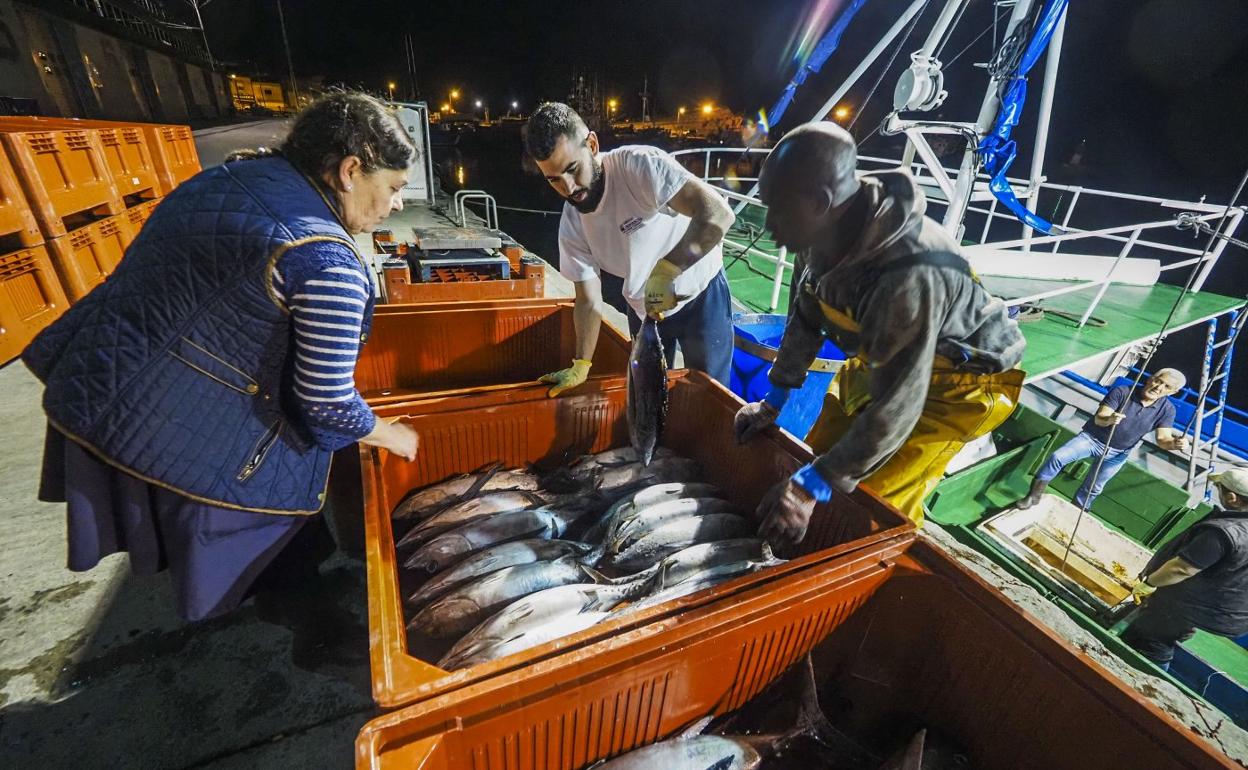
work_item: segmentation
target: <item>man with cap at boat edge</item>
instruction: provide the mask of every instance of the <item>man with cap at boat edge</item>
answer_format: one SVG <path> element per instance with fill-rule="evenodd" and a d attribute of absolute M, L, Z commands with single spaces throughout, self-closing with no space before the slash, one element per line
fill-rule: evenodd
<path fill-rule="evenodd" d="M 540 380 L 551 384 L 548 394 L 552 397 L 585 383 L 600 331 L 604 294 L 614 304 L 620 295 L 627 304 L 615 305 L 628 316 L 631 333 L 636 335 L 646 314 L 655 318 L 670 367 L 678 344 L 687 367 L 704 371 L 722 384 L 728 383 L 733 349 L 730 293 L 722 265 L 722 238 L 736 218 L 729 206 L 712 187 L 683 168 L 670 154 L 651 146 L 626 146 L 600 153 L 597 134 L 567 105 L 550 102 L 541 105 L 527 121 L 526 147 L 549 183 L 565 200 L 559 227 L 560 273 L 575 283 L 574 325 L 576 332 L 575 357 L 570 367 L 543 376 Z"/>
<path fill-rule="evenodd" d="M 1234 638 L 1248 633 L 1248 468 L 1236 468 L 1209 476 L 1218 491 L 1220 507 L 1159 549 L 1140 574 L 1141 581 L 1132 592 L 1132 598 L 1144 605 L 1122 634 L 1122 640 L 1163 668 L 1168 669 L 1177 644 L 1192 637 L 1196 628 L 1218 635 Z"/>
<path fill-rule="evenodd" d="M 785 544 L 802 541 L 815 505 L 864 484 L 921 526 L 924 499 L 940 479 L 949 461 L 967 442 L 990 432 L 1005 420 L 1019 401 L 1024 375 L 1018 368 L 1026 342 L 1002 301 L 983 289 L 951 236 L 925 213 L 926 197 L 905 170 L 857 174 L 857 149 L 851 135 L 832 122 L 803 124 L 786 135 L 768 157 L 760 175 L 760 198 L 768 206 L 767 229 L 796 256 L 788 319 L 770 376 L 771 389 L 765 400 L 744 406 L 735 417 L 737 441 L 744 442 L 774 423 L 791 390 L 800 387 L 826 336 L 847 353 L 847 361 L 835 376 L 819 416 L 805 439 L 818 457 L 768 492 L 759 507 L 760 535 Z"/>

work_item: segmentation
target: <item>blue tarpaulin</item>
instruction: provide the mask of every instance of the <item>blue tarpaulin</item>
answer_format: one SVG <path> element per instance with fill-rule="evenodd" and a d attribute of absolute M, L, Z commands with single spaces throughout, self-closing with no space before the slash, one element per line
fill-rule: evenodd
<path fill-rule="evenodd" d="M 843 33 L 859 9 L 865 4 L 866 0 L 853 0 L 852 4 L 841 14 L 815 47 L 806 62 L 802 64 L 773 107 L 767 114 L 767 125 L 775 127 L 793 101 L 797 88 L 804 84 L 810 73 L 818 73 L 823 65 L 839 47 Z"/>
<path fill-rule="evenodd" d="M 1025 101 L 1027 88 L 1026 75 L 1047 47 L 1054 31 L 1068 4 L 1068 0 L 1048 0 L 1040 15 L 1026 49 L 1011 72 L 1004 75 L 1009 82 L 1001 96 L 1001 105 L 992 131 L 982 139 L 977 148 L 984 169 L 991 178 L 989 186 L 994 196 L 1019 219 L 1036 230 L 1048 234 L 1053 231 L 1053 225 L 1025 208 L 1018 198 L 1006 176 L 1009 169 L 1017 154 L 1017 145 L 1011 138 L 1012 130 L 1019 122 Z"/>

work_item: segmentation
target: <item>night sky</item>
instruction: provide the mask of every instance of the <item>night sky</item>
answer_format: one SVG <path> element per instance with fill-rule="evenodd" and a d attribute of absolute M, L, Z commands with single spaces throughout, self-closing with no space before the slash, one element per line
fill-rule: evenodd
<path fill-rule="evenodd" d="M 284 0 L 297 73 L 383 92 L 389 79 L 406 88 L 403 34 L 412 31 L 418 43 L 418 95 L 436 105 L 456 86 L 467 100 L 481 98 L 497 112 L 514 99 L 526 110 L 541 99 L 564 99 L 575 66 L 601 73 L 605 90 L 620 100 L 622 115 L 639 114 L 642 79 L 648 74 L 656 113 L 711 100 L 750 114 L 770 106 L 794 71 L 797 40 L 816 37 L 848 0 L 638 0 L 602 2 L 533 0 L 459 2 Z M 1248 160 L 1248 9 L 1242 0 L 1073 0 L 1052 126 L 1048 171 L 1060 182 L 1065 163 L 1086 139 L 1078 182 L 1137 192 L 1226 200 Z M 215 0 L 205 11 L 205 24 L 217 55 L 245 70 L 283 76 L 285 68 L 274 0 Z M 870 0 L 850 26 L 839 52 L 802 90 L 781 129 L 807 118 L 905 6 L 903 0 Z M 974 0 L 943 55 L 949 82 L 957 83 L 941 118 L 973 118 L 985 78 L 971 65 L 988 57 L 991 32 L 950 65 L 949 60 L 991 23 L 991 0 Z M 886 112 L 895 78 L 942 3 L 933 0 L 854 130 L 860 136 L 870 132 Z M 848 97 L 857 110 L 878 75 L 878 65 Z M 1034 117 L 1029 111 L 1023 124 L 1020 163 L 1026 163 Z"/>
<path fill-rule="evenodd" d="M 417 41 L 417 97 L 439 106 L 453 87 L 461 90 L 461 111 L 480 97 L 497 116 L 514 99 L 526 114 L 539 100 L 567 98 L 574 67 L 600 74 L 606 96 L 619 99 L 621 117 L 639 117 L 642 80 L 648 75 L 654 115 L 710 100 L 750 116 L 774 103 L 802 57 L 850 0 L 640 0 L 601 2 L 534 0 L 457 2 L 284 0 L 297 74 L 384 94 L 388 80 L 398 82 L 397 97 L 409 98 L 403 38 L 410 31 Z M 1050 181 L 1161 197 L 1226 203 L 1248 164 L 1248 3 L 1243 0 L 1071 0 L 1045 167 Z M 284 79 L 286 70 L 275 0 L 215 0 L 204 12 L 213 52 L 240 72 Z M 933 117 L 946 120 L 974 120 L 988 77 L 972 65 L 990 58 L 992 0 L 971 0 L 962 22 L 938 58 L 944 62 L 949 99 Z M 911 38 L 889 49 L 844 100 L 856 115 L 852 130 L 866 154 L 898 157 L 900 140 L 871 135 L 891 106 L 891 89 L 944 3 L 930 0 Z M 839 52 L 805 84 L 772 138 L 812 115 L 908 4 L 905 0 L 869 0 L 847 29 Z M 1204 339 L 1204 325 L 1170 336 L 1153 366 L 1177 365 L 1195 378 Z M 1248 295 L 1248 252 L 1228 248 L 1205 289 L 1232 296 Z M 1015 134 L 1020 153 L 1010 175 L 1027 176 L 1044 60 L 1033 69 L 1028 107 Z M 1232 379 L 1232 403 L 1248 408 L 1248 356 L 1239 354 Z M 1187 277 L 1174 270 L 1165 280 L 1181 283 Z M 881 79 L 883 64 L 896 52 L 896 58 Z M 1105 226 L 1105 221 L 1079 222 L 1075 226 Z M 553 202 L 539 197 L 527 205 Z"/>

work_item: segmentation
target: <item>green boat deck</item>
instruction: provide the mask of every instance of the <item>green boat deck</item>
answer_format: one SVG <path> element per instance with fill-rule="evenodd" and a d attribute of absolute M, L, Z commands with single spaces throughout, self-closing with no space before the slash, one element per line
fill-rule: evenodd
<path fill-rule="evenodd" d="M 1094 287 L 1043 300 L 1039 304 L 1045 308 L 1075 314 L 1074 320 L 1048 313 L 1040 321 L 1024 323 L 1022 328 L 1028 344 L 1022 365 L 1030 381 L 1042 379 L 1107 353 L 1123 349 L 1154 336 L 1163 326 L 1181 292 L 1181 287 L 1158 283 L 1152 287 L 1111 285 L 1093 312 L 1094 317 L 1106 321 L 1104 326 L 1087 325 L 1080 329 L 1077 320 L 1087 309 L 1098 290 Z M 1200 291 L 1183 297 L 1167 330 L 1173 332 L 1206 321 L 1243 306 L 1244 300 Z M 984 277 L 984 283 L 994 295 L 1009 298 L 1027 296 L 1057 289 L 1072 282 L 993 277 Z"/>
<path fill-rule="evenodd" d="M 1163 327 L 1182 289 L 1160 283 L 1151 287 L 1110 285 L 1092 315 L 1106 322 L 1103 327 L 1089 324 L 1080 330 L 1078 320 L 1095 296 L 1097 289 L 1092 287 L 1039 301 L 1041 307 L 1075 315 L 1073 320 L 1047 312 L 1043 319 L 1021 325 L 1028 344 L 1022 365 L 1030 381 L 1040 380 L 1113 351 L 1121 350 L 1152 337 Z M 786 273 L 776 312 L 770 309 L 775 264 L 755 254 L 744 254 L 730 245 L 725 250 L 726 273 L 734 300 L 755 313 L 782 312 L 787 306 L 790 273 Z M 1183 298 L 1167 330 L 1173 332 L 1203 322 L 1244 306 L 1245 300 L 1201 291 Z M 1056 290 L 1073 282 L 984 276 L 983 282 L 993 294 L 1009 299 Z M 757 216 L 741 217 L 729 238 L 743 245 L 751 242 L 758 229 Z M 774 255 L 775 243 L 763 236 L 754 244 L 754 248 Z"/>

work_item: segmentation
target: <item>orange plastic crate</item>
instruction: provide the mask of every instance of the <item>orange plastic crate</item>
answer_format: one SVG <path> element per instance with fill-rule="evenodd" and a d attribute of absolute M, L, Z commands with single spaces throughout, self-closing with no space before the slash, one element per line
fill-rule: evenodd
<path fill-rule="evenodd" d="M 61 315 L 69 304 L 54 270 L 45 246 L 40 245 L 26 248 L 0 256 L 0 364 L 15 357 L 44 328 Z"/>
<path fill-rule="evenodd" d="M 159 198 L 153 200 L 145 201 L 135 206 L 127 208 L 125 214 L 128 232 L 128 238 L 126 246 L 136 238 L 144 225 L 160 202 Z"/>
<path fill-rule="evenodd" d="M 361 350 L 355 373 L 356 387 L 370 404 L 396 403 L 419 398 L 526 385 L 545 389 L 535 381 L 542 375 L 568 366 L 575 355 L 575 332 L 573 324 L 573 306 L 571 300 L 545 299 L 512 304 L 506 302 L 410 304 L 391 308 L 374 316 L 370 338 Z M 595 378 L 625 376 L 630 348 L 629 339 L 604 323 L 596 349 L 590 374 Z"/>
<path fill-rule="evenodd" d="M 69 118 L 10 118 L 0 117 L 0 130 L 6 130 L 5 126 L 19 126 L 23 121 L 58 128 L 75 128 L 125 130 L 138 130 L 141 134 L 151 161 L 151 169 L 160 188 L 152 191 L 152 197 L 158 197 L 169 193 L 180 183 L 201 170 L 192 132 L 188 126 Z M 125 168 L 136 168 L 135 163 L 127 162 Z"/>
<path fill-rule="evenodd" d="M 625 416 L 626 385 L 617 378 L 588 383 L 579 395 L 549 399 L 541 389 L 526 388 L 376 407 L 380 417 L 400 417 L 419 434 L 420 450 L 412 463 L 366 447 L 361 449 L 373 695 L 379 706 L 391 708 L 426 699 L 546 658 L 557 651 L 620 634 L 620 624 L 605 625 L 533 650 L 451 674 L 409 653 L 390 513 L 408 491 L 498 460 L 510 468 L 561 455 L 570 447 L 584 445 L 593 452 L 628 444 Z M 770 487 L 810 460 L 809 450 L 788 435 L 775 430 L 743 447 L 734 442 L 732 422 L 741 400 L 699 371 L 673 375 L 669 416 L 663 444 L 701 463 L 704 479 L 719 486 L 728 497 L 751 511 Z M 905 517 L 870 493 L 864 490 L 837 497 L 817 510 L 803 544 L 790 564 L 735 583 L 768 582 L 777 576 L 879 542 L 912 539 L 914 526 Z M 652 618 L 659 607 L 637 617 Z"/>
<path fill-rule="evenodd" d="M 34 246 L 42 243 L 44 239 L 10 163 L 6 154 L 0 151 L 0 236 L 15 236 L 21 246 Z"/>
<path fill-rule="evenodd" d="M 539 298 L 543 296 L 545 288 L 544 264 L 525 264 L 508 280 L 478 280 L 438 282 L 411 281 L 410 270 L 406 265 L 383 268 L 386 303 L 424 303 L 508 299 Z"/>
<path fill-rule="evenodd" d="M 123 127 L 99 127 L 98 131 L 102 148 L 116 187 L 123 197 L 136 196 L 144 200 L 149 200 L 160 197 L 161 189 L 153 157 L 143 130 L 138 126 Z"/>
<path fill-rule="evenodd" d="M 921 539 L 903 554 L 885 544 L 812 565 L 766 582 L 735 581 L 707 596 L 680 600 L 685 612 L 654 619 L 640 628 L 618 629 L 614 635 L 377 718 L 364 726 L 355 744 L 358 770 L 489 768 L 493 770 L 575 770 L 674 735 L 701 717 L 731 713 L 756 696 L 810 651 L 823 695 L 833 691 L 839 700 L 822 703 L 832 722 L 884 755 L 904 744 L 921 726 L 944 735 L 968 754 L 973 767 L 1048 770 L 1052 768 L 1231 768 L 1239 766 L 1016 607 L 997 591 Z"/>
<path fill-rule="evenodd" d="M 139 124 L 146 136 L 153 153 L 153 157 L 158 178 L 162 189 L 161 195 L 167 195 L 182 182 L 198 173 L 201 168 L 191 129 L 183 125 Z"/>
<path fill-rule="evenodd" d="M 48 242 L 55 266 L 70 299 L 77 302 L 105 279 L 119 264 L 131 239 L 129 226 L 123 214 L 104 219 L 73 231 L 67 235 Z"/>
<path fill-rule="evenodd" d="M 0 136 L 32 212 L 45 237 L 50 239 L 64 236 L 73 223 L 67 225 L 64 218 L 82 215 L 98 217 L 123 213 L 124 208 L 106 161 L 97 131 L 90 127 L 42 128 L 19 122 L 0 122 Z"/>

